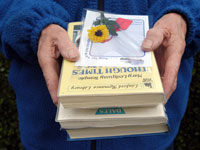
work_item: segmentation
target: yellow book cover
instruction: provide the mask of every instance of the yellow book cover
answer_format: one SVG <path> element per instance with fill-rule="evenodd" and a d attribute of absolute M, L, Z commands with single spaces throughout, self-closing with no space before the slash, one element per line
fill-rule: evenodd
<path fill-rule="evenodd" d="M 155 105 L 161 103 L 165 103 L 166 99 L 164 93 L 160 77 L 155 58 L 153 52 L 151 52 L 152 67 L 91 67 L 75 66 L 75 63 L 64 60 L 62 66 L 58 94 L 59 99 L 62 104 L 65 108 L 89 108 L 112 107 L 121 107 L 134 106 Z M 68 33 L 74 43 L 79 35 L 81 31 L 82 22 L 75 22 L 73 23 L 69 23 L 68 28 Z"/>

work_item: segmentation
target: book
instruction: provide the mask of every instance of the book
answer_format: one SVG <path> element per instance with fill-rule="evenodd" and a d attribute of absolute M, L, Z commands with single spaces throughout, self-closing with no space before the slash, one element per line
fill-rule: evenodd
<path fill-rule="evenodd" d="M 156 105 L 160 103 L 165 103 L 166 101 L 160 77 L 155 58 L 153 52 L 150 52 L 152 62 L 152 66 L 148 67 L 114 67 L 88 66 L 90 67 L 82 66 L 75 66 L 75 63 L 64 60 L 62 66 L 59 84 L 58 93 L 59 100 L 62 104 L 64 108 L 89 108 L 112 107 L 140 106 L 149 105 Z M 82 22 L 75 22 L 73 23 L 69 23 L 68 28 L 68 33 L 74 43 L 81 30 Z"/>
<path fill-rule="evenodd" d="M 163 104 L 159 104 L 154 106 L 144 107 L 128 107 L 96 108 L 88 109 L 68 108 L 64 108 L 60 102 L 58 109 L 56 120 L 56 121 L 60 123 L 61 127 L 64 129 L 74 129 L 95 128 L 109 127 L 130 126 L 136 126 L 141 125 L 143 126 L 159 124 L 167 125 L 167 118 Z"/>
<path fill-rule="evenodd" d="M 167 134 L 169 130 L 167 125 L 165 124 L 153 124 L 151 125 L 143 125 L 127 126 L 109 127 L 91 128 L 75 129 L 71 129 L 67 130 L 68 135 L 67 139 L 70 141 L 85 140 L 107 139 L 114 138 L 118 138 L 142 136 L 156 135 Z"/>

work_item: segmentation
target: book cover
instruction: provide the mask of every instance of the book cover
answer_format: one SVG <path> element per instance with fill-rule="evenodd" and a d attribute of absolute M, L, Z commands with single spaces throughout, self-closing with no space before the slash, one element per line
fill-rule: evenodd
<path fill-rule="evenodd" d="M 165 103 L 166 99 L 165 98 L 163 89 L 157 66 L 155 58 L 153 52 L 151 52 L 152 67 L 103 67 L 99 66 L 93 67 L 75 66 L 75 63 L 64 60 L 62 66 L 58 94 L 59 99 L 64 107 L 73 108 L 95 108 L 101 107 L 136 106 L 151 105 L 161 103 Z M 82 24 L 81 22 L 77 22 L 73 23 L 69 23 L 68 29 L 68 33 L 74 43 L 80 33 Z"/>

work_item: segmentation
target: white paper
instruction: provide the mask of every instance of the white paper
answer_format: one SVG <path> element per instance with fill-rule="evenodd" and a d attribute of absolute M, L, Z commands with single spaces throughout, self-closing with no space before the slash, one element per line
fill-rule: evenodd
<path fill-rule="evenodd" d="M 92 27 L 95 20 L 100 17 L 100 12 L 93 11 L 87 10 L 86 16 L 82 33 L 79 48 L 81 57 L 79 61 L 74 65 L 79 66 L 111 66 L 126 67 L 135 66 L 133 67 L 140 66 L 147 67 L 152 65 L 151 60 L 151 52 L 144 52 L 141 48 L 142 43 L 144 39 L 149 28 L 148 16 L 123 15 L 118 15 L 114 14 L 104 13 L 105 17 L 110 19 L 115 20 L 119 18 L 129 19 L 133 21 L 131 25 L 125 30 L 119 31 L 117 32 L 118 36 L 113 36 L 112 40 L 102 43 L 95 43 L 91 41 L 88 37 L 88 30 Z"/>

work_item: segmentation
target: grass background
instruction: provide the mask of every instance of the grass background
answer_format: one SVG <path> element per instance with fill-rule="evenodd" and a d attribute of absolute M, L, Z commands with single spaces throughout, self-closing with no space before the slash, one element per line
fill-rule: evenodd
<path fill-rule="evenodd" d="M 15 95 L 13 91 L 9 85 L 7 80 L 8 76 L 9 68 L 9 63 L 0 53 L 0 150 L 22 150 L 22 147 L 20 143 L 18 126 L 17 111 L 16 106 Z M 193 71 L 193 79 L 191 85 L 189 102 L 186 114 L 182 122 L 180 130 L 178 135 L 175 141 L 175 150 L 200 150 L 200 144 L 199 140 L 200 136 L 200 84 L 200 54 L 195 57 L 195 63 Z"/>

